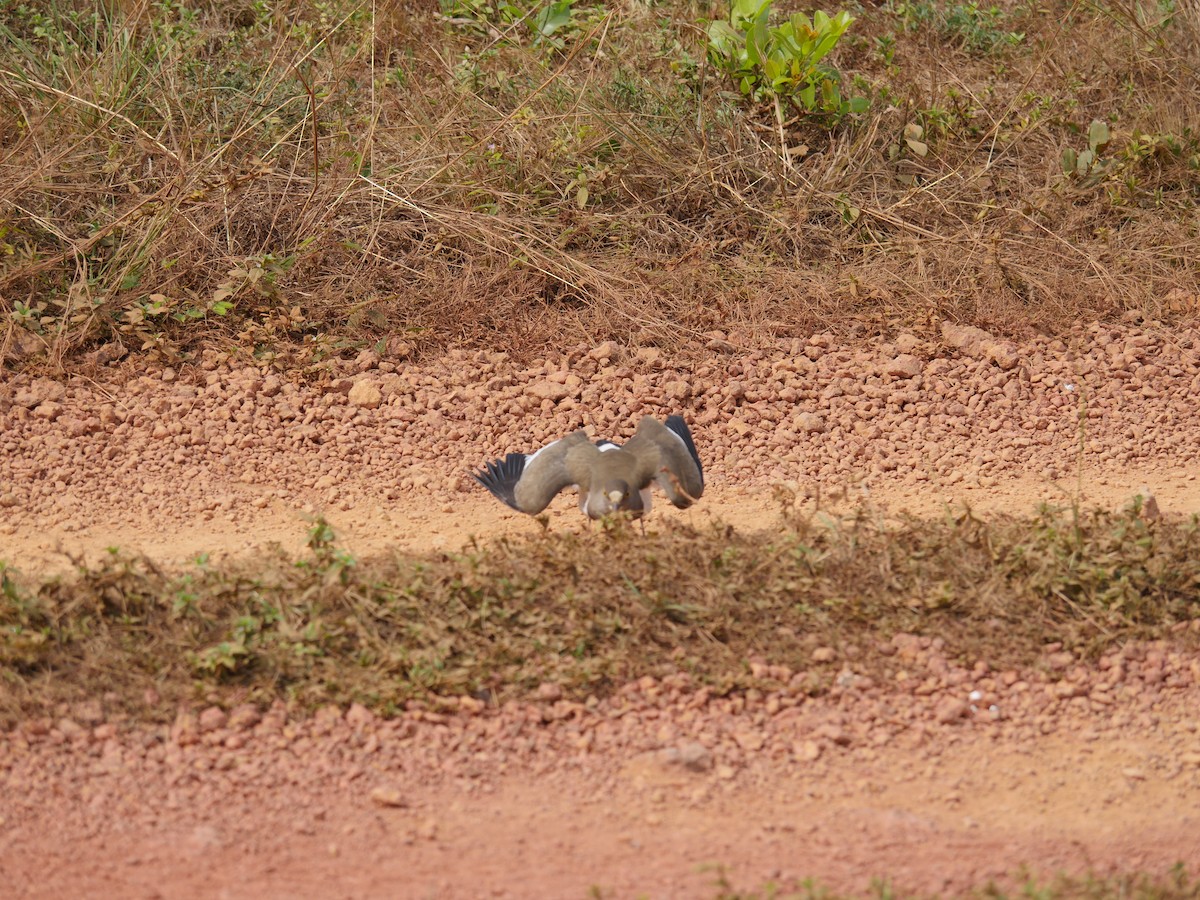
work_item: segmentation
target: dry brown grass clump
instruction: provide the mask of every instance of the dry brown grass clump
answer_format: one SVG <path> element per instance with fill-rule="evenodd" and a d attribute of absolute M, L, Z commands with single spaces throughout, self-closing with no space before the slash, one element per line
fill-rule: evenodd
<path fill-rule="evenodd" d="M 102 566 L 80 567 L 75 577 L 29 584 L 0 569 L 0 693 L 7 714 L 109 690 L 134 699 L 150 686 L 167 699 L 228 690 L 265 699 L 282 695 L 305 704 L 359 700 L 386 711 L 414 696 L 472 694 L 498 701 L 527 695 L 546 681 L 558 682 L 574 695 L 601 694 L 638 677 L 684 671 L 719 690 L 751 686 L 754 659 L 812 673 L 812 690 L 823 690 L 836 674 L 831 666 L 812 668 L 816 647 L 858 645 L 861 665 L 885 664 L 881 649 L 899 631 L 942 638 L 947 654 L 969 666 L 982 659 L 995 666 L 1030 662 L 1049 641 L 1087 654 L 1131 638 L 1163 639 L 1200 615 L 1200 523 L 1147 522 L 1133 509 L 1119 515 L 1046 510 L 1032 520 L 959 518 L 888 525 L 863 514 L 845 520 L 800 518 L 782 531 L 753 534 L 674 527 L 645 538 L 620 521 L 597 533 L 562 533 L 471 548 L 453 555 L 357 561 L 335 547 L 327 524 L 314 526 L 309 557 L 294 561 L 280 556 L 218 566 L 203 558 L 181 571 L 164 571 L 148 560 L 114 553 Z"/>
<path fill-rule="evenodd" d="M 858 18 L 832 57 L 847 89 L 872 99 L 868 112 L 836 122 L 794 115 L 780 132 L 771 105 L 748 103 L 707 59 L 703 21 L 728 14 L 724 6 L 691 2 L 601 4 L 575 0 L 569 26 L 542 40 L 529 23 L 541 7 L 448 0 L 444 8 L 341 3 L 238 4 L 215 2 L 0 5 L 0 251 L 0 308 L 6 315 L 3 352 L 23 357 L 46 345 L 56 353 L 109 340 L 171 356 L 209 338 L 230 341 L 261 360 L 316 359 L 398 335 L 436 347 L 456 341 L 534 350 L 552 342 L 616 338 L 636 343 L 704 342 L 707 331 L 737 332 L 747 341 L 805 332 L 815 324 L 918 325 L 945 316 L 1015 332 L 1135 308 L 1159 317 L 1194 312 L 1200 288 L 1196 202 L 1200 194 L 1196 40 L 1190 4 L 1057 3 L 1046 8 L 1008 2 L 993 7 L 915 0 L 851 9 Z M 1086 152 L 1091 122 L 1106 122 L 1111 133 L 1085 169 L 1063 174 L 1063 151 Z"/>

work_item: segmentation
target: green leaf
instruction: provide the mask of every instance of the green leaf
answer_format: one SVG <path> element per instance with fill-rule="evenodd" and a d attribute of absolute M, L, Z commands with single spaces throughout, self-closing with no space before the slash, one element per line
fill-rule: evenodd
<path fill-rule="evenodd" d="M 840 90 L 837 84 L 829 79 L 824 79 L 821 84 L 823 108 L 828 111 L 835 112 L 840 110 L 841 104 Z"/>
<path fill-rule="evenodd" d="M 811 59 L 814 63 L 825 57 L 834 47 L 840 38 L 840 35 L 834 34 L 828 34 L 822 38 L 815 46 L 811 52 Z"/>
<path fill-rule="evenodd" d="M 1062 151 L 1061 158 L 1061 167 L 1065 175 L 1073 175 L 1077 173 L 1078 154 L 1073 148 L 1067 147 Z"/>
<path fill-rule="evenodd" d="M 570 24 L 572 5 L 575 0 L 558 0 L 542 8 L 535 18 L 533 28 L 540 37 L 548 37 Z"/>
<path fill-rule="evenodd" d="M 1088 133 L 1088 139 L 1089 149 L 1095 152 L 1100 152 L 1107 146 L 1111 139 L 1110 131 L 1107 125 L 1103 122 L 1099 120 L 1093 120 L 1090 125 Z"/>
<path fill-rule="evenodd" d="M 730 20 L 735 26 L 744 21 L 752 21 L 758 18 L 765 8 L 769 7 L 771 0 L 733 0 L 731 7 Z"/>
<path fill-rule="evenodd" d="M 762 65 L 763 61 L 767 58 L 770 36 L 765 20 L 755 22 L 747 33 L 746 48 L 748 60 L 754 65 Z"/>
<path fill-rule="evenodd" d="M 860 114 L 867 112 L 870 107 L 870 99 L 866 97 L 856 97 L 848 100 L 848 108 L 851 113 Z"/>
<path fill-rule="evenodd" d="M 742 34 L 736 31 L 727 23 L 723 21 L 714 21 L 709 25 L 708 34 L 710 49 L 715 50 L 723 56 L 728 57 L 732 56 L 735 48 L 741 45 L 742 39 Z"/>

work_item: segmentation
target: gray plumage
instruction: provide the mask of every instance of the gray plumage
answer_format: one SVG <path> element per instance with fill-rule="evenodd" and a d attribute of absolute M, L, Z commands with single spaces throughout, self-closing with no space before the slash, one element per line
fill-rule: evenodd
<path fill-rule="evenodd" d="M 593 520 L 619 510 L 640 518 L 651 509 L 651 485 L 657 485 L 677 508 L 687 508 L 702 495 L 704 487 L 702 466 L 687 425 L 680 415 L 668 417 L 664 423 L 648 416 L 641 420 L 633 437 L 622 447 L 609 440 L 594 443 L 582 429 L 550 444 L 533 454 L 509 453 L 505 458 L 488 462 L 472 477 L 513 509 L 533 515 L 540 513 L 562 489 L 572 485 L 579 488 L 581 510 Z"/>

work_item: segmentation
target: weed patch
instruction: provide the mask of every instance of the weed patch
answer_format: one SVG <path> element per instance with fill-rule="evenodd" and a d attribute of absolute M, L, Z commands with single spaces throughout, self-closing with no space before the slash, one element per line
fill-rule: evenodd
<path fill-rule="evenodd" d="M 985 521 L 969 516 L 886 525 L 863 513 L 847 519 L 795 518 L 783 530 L 753 534 L 673 527 L 644 538 L 620 521 L 599 533 L 558 533 L 494 543 L 436 557 L 357 560 L 337 547 L 325 523 L 314 526 L 310 553 L 295 561 L 281 555 L 216 566 L 204 556 L 178 571 L 114 551 L 99 566 L 80 566 L 74 577 L 37 583 L 0 572 L 0 670 L 6 714 L 108 689 L 128 695 L 153 687 L 166 697 L 229 690 L 266 698 L 282 695 L 306 705 L 357 700 L 386 711 L 415 696 L 469 694 L 498 701 L 528 695 L 546 680 L 560 683 L 572 695 L 602 694 L 636 677 L 684 671 L 720 692 L 752 686 L 749 662 L 759 659 L 808 671 L 814 647 L 850 643 L 873 649 L 899 631 L 941 637 L 956 657 L 999 665 L 1031 660 L 1051 640 L 1087 654 L 1130 638 L 1161 638 L 1200 616 L 1200 523 L 1145 522 L 1137 512 L 1076 514 L 1047 508 L 1034 518 Z M 814 691 L 834 676 L 832 671 L 814 673 Z"/>
<path fill-rule="evenodd" d="M 1180 864 L 1161 876 L 1143 872 L 1117 875 L 1101 875 L 1094 873 L 1076 876 L 1062 874 L 1048 877 L 1035 877 L 1022 870 L 1011 881 L 1016 887 L 1002 887 L 994 883 L 965 892 L 961 896 L 990 900 L 1006 900 L 1010 898 L 1040 898 L 1044 900 L 1192 900 L 1200 895 L 1200 883 Z M 714 900 L 838 900 L 843 897 L 857 896 L 882 900 L 925 896 L 896 890 L 887 880 L 876 880 L 869 891 L 860 895 L 845 895 L 824 888 L 808 879 L 798 886 L 783 886 L 770 881 L 760 889 L 744 891 L 736 888 L 723 870 L 719 868 L 715 883 Z"/>

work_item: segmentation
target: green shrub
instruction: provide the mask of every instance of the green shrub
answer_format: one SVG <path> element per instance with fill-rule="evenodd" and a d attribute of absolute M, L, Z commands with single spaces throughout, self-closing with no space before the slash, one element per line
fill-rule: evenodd
<path fill-rule="evenodd" d="M 802 12 L 793 13 L 781 26 L 769 26 L 773 0 L 733 0 L 729 21 L 713 21 L 708 30 L 709 57 L 713 64 L 732 78 L 743 95 L 755 101 L 770 100 L 775 103 L 777 115 L 782 122 L 782 101 L 790 102 L 803 113 L 818 116 L 834 124 L 848 114 L 864 112 L 870 104 L 866 97 L 844 98 L 841 91 L 841 72 L 824 61 L 854 20 L 845 10 L 833 16 L 817 9 L 810 18 Z"/>

